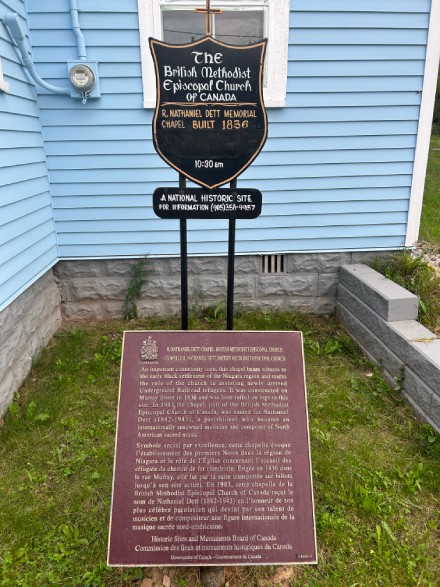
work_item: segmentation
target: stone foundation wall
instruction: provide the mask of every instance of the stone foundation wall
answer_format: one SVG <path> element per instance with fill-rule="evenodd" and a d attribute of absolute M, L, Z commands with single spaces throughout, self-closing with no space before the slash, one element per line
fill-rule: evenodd
<path fill-rule="evenodd" d="M 234 302 L 248 306 L 256 306 L 272 310 L 298 310 L 321 314 L 332 314 L 335 309 L 340 266 L 345 264 L 362 262 L 372 257 L 372 253 L 326 253 L 322 254 L 284 254 L 284 273 L 263 273 L 262 256 L 237 256 L 235 260 L 235 277 Z M 81 261 L 60 261 L 53 270 L 61 291 L 63 315 L 68 319 L 85 320 L 121 317 L 123 303 L 131 277 L 132 260 L 81 260 Z M 147 259 L 147 266 L 150 272 L 148 281 L 137 304 L 139 316 L 180 313 L 180 260 L 176 258 Z M 227 257 L 189 257 L 188 262 L 188 272 L 189 306 L 201 305 L 211 305 L 226 299 L 227 283 Z"/>
<path fill-rule="evenodd" d="M 49 271 L 0 313 L 0 387 L 0 415 L 4 412 L 12 400 L 14 392 L 19 388 L 30 371 L 33 360 L 48 343 L 61 324 L 60 295 L 51 270 Z"/>

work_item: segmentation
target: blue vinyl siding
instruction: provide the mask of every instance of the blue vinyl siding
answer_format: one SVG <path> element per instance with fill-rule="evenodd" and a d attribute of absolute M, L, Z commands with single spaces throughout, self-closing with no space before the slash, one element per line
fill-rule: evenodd
<path fill-rule="evenodd" d="M 0 311 L 55 263 L 58 257 L 54 223 L 50 195 L 47 169 L 37 97 L 33 84 L 27 78 L 16 51 L 4 26 L 0 22 L 0 54 L 4 78 L 10 85 L 8 93 L 0 92 L 0 166 L 1 170 L 0 185 Z M 26 27 L 24 3 L 20 0 L 0 0 L 0 13 L 17 12 L 22 18 L 23 27 Z"/>
<path fill-rule="evenodd" d="M 258 188 L 263 192 L 263 214 L 259 219 L 237 222 L 237 253 L 387 249 L 400 248 L 405 242 L 431 2 L 425 0 L 297 0 L 291 2 L 288 65 L 287 108 L 269 109 L 269 137 L 261 154 L 239 180 L 239 185 Z M 80 23 L 86 41 L 88 60 L 98 60 L 102 97 L 83 106 L 80 101 L 38 90 L 60 256 L 64 258 L 179 254 L 179 222 L 155 218 L 152 209 L 151 195 L 157 186 L 177 185 L 177 173 L 165 165 L 153 149 L 151 138 L 152 111 L 143 108 L 137 0 L 79 0 Z M 55 84 L 66 85 L 66 62 L 77 58 L 76 41 L 70 26 L 69 0 L 46 3 L 36 0 L 27 0 L 33 50 L 40 75 Z M 227 221 L 191 221 L 188 239 L 190 254 L 224 254 L 227 249 Z"/>

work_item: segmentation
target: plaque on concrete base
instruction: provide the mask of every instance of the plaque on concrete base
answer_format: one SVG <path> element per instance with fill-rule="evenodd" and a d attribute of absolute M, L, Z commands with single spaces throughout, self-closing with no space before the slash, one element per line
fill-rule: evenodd
<path fill-rule="evenodd" d="M 316 544 L 306 397 L 301 332 L 132 331 L 124 334 L 108 560 L 110 566 L 185 566 L 316 563 Z"/>

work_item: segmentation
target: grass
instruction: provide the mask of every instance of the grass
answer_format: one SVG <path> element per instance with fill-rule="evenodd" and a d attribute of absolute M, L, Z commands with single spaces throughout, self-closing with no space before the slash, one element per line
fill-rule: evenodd
<path fill-rule="evenodd" d="M 370 263 L 373 268 L 419 297 L 419 321 L 436 334 L 440 334 L 440 276 L 424 257 L 416 257 L 406 250 L 382 257 L 378 257 Z"/>
<path fill-rule="evenodd" d="M 434 586 L 439 584 L 440 558 L 438 547 L 440 520 L 440 439 L 429 426 L 419 424 L 400 398 L 362 358 L 355 347 L 333 319 L 243 310 L 235 315 L 236 330 L 303 330 L 305 345 L 319 558 L 317 567 L 295 567 L 282 581 L 275 567 L 234 567 L 227 570 L 229 587 L 263 587 L 275 584 L 297 586 Z M 126 322 L 114 321 L 89 325 L 71 325 L 60 331 L 40 357 L 0 426 L 0 587 L 103 587 L 139 586 L 142 578 L 162 571 L 155 569 L 110 569 L 105 566 L 110 503 L 121 336 L 124 329 L 180 329 L 179 319 L 175 318 Z M 190 329 L 224 329 L 224 308 L 220 305 L 191 316 Z M 174 586 L 193 587 L 199 583 L 196 568 L 169 570 Z"/>
<path fill-rule="evenodd" d="M 440 274 L 436 273 L 425 256 L 413 257 L 409 251 L 402 251 L 391 255 L 374 259 L 371 266 L 378 271 L 419 297 L 419 321 L 435 333 L 440 335 Z M 425 252 L 440 254 L 440 140 L 439 127 L 434 125 L 431 140 L 424 195 L 420 231 L 420 241 Z"/>
<path fill-rule="evenodd" d="M 428 426 L 419 424 L 395 391 L 391 390 L 376 371 L 372 371 L 333 320 L 279 313 L 243 312 L 236 314 L 235 328 L 245 330 L 304 330 L 319 558 L 318 567 L 298 567 L 283 576 L 273 567 L 234 567 L 226 570 L 229 587 L 304 586 L 440 586 L 440 557 L 438 546 L 440 519 L 440 438 Z M 60 332 L 41 356 L 0 425 L 0 587 L 77 587 L 120 587 L 139 586 L 143 577 L 158 574 L 159 570 L 137 569 L 108 569 L 105 564 L 110 503 L 121 336 L 127 323 L 115 321 L 87 326 L 72 326 Z M 421 321 L 435 332 L 440 332 L 439 283 L 423 259 L 415 260 L 403 252 L 378 270 L 421 297 Z M 420 237 L 433 250 L 440 250 L 440 135 L 432 136 L 422 215 Z M 200 310 L 191 319 L 190 329 L 224 329 L 224 304 Z M 136 299 L 145 277 L 143 264 L 133 274 L 131 297 L 127 298 L 127 317 L 137 318 Z M 129 329 L 180 329 L 180 321 L 175 318 L 130 322 Z M 199 582 L 196 568 L 169 571 L 177 587 L 195 587 Z"/>
<path fill-rule="evenodd" d="M 420 239 L 431 244 L 435 249 L 440 249 L 440 135 L 433 135 L 431 139 L 429 159 L 426 178 L 420 230 Z"/>

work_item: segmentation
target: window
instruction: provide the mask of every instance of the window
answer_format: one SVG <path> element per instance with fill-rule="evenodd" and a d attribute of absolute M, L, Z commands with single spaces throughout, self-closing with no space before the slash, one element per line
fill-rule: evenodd
<path fill-rule="evenodd" d="M 261 8 L 255 9 L 252 5 L 249 10 L 244 7 L 240 10 L 228 10 L 219 15 L 211 14 L 211 29 L 214 37 L 220 41 L 230 44 L 245 45 L 258 42 L 267 35 L 265 24 L 267 23 L 267 2 L 261 4 Z M 170 8 L 169 4 L 162 4 L 162 41 L 173 44 L 181 44 L 195 41 L 205 36 L 206 26 L 206 16 L 202 14 L 196 14 L 193 7 L 181 6 L 177 9 Z"/>
<path fill-rule="evenodd" d="M 287 61 L 289 17 L 289 0 L 212 0 L 211 8 L 222 8 L 222 14 L 211 14 L 211 26 L 213 37 L 228 44 L 244 45 L 254 43 L 265 37 L 268 38 L 264 80 L 264 99 L 267 107 L 279 107 L 285 105 L 287 74 Z M 148 38 L 153 37 L 172 44 L 181 44 L 197 40 L 205 35 L 206 25 L 206 15 L 194 13 L 194 8 L 207 6 L 205 0 L 138 0 L 144 96 L 144 106 L 149 109 L 155 106 L 155 81 L 154 67 L 148 45 Z"/>

